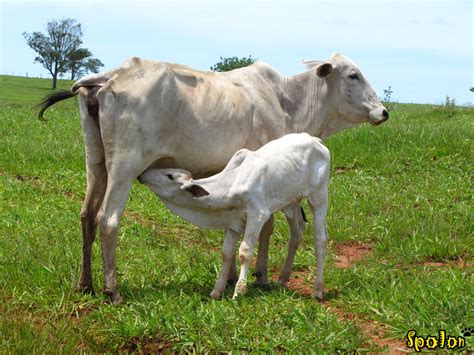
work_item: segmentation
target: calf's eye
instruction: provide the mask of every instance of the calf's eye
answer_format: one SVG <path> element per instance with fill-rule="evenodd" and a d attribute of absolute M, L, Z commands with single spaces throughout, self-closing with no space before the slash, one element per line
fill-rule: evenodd
<path fill-rule="evenodd" d="M 169 178 L 167 179 L 173 180 L 173 176 L 170 174 L 165 175 Z"/>
<path fill-rule="evenodd" d="M 356 74 L 352 74 L 348 76 L 350 77 L 349 78 L 353 80 L 359 80 L 359 76 Z"/>

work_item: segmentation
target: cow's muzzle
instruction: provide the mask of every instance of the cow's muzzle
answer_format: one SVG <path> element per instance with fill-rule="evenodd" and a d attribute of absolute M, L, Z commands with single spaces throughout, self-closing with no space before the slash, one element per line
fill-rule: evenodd
<path fill-rule="evenodd" d="M 381 124 L 389 119 L 389 112 L 384 108 L 380 109 L 382 110 L 375 110 L 369 113 L 369 123 L 374 126 L 380 125 Z"/>

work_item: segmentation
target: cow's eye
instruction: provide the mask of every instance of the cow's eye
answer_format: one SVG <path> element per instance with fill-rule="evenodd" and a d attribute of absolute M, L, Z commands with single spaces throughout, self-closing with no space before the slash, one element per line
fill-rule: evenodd
<path fill-rule="evenodd" d="M 169 178 L 167 179 L 173 180 L 173 176 L 170 174 L 165 175 Z"/>
<path fill-rule="evenodd" d="M 353 80 L 359 80 L 359 76 L 358 75 L 354 73 L 354 74 L 349 75 L 349 78 Z"/>

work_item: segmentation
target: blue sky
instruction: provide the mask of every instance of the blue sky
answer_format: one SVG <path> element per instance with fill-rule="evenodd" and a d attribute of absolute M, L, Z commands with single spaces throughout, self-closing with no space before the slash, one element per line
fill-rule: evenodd
<path fill-rule="evenodd" d="M 272 65 L 283 74 L 291 75 L 304 71 L 300 60 L 327 59 L 334 52 L 341 52 L 357 63 L 378 94 L 383 97 L 383 89 L 392 86 L 392 98 L 401 102 L 442 103 L 447 95 L 454 97 L 459 104 L 474 103 L 474 94 L 468 90 L 474 85 L 473 58 L 473 1 L 333 1 L 329 2 L 309 1 L 150 1 L 146 2 L 116 1 L 7 1 L 1 0 L 1 42 L 0 73 L 48 77 L 48 73 L 38 64 L 33 64 L 34 53 L 25 43 L 22 33 L 43 30 L 48 20 L 69 17 L 77 19 L 83 26 L 84 43 L 105 65 L 104 71 L 119 66 L 127 57 L 138 56 L 159 61 L 177 62 L 199 69 L 207 70 L 222 57 L 251 55 Z"/>

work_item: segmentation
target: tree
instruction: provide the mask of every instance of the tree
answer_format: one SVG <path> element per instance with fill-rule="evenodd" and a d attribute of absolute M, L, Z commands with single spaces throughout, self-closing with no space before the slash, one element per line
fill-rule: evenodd
<path fill-rule="evenodd" d="M 41 63 L 45 69 L 49 71 L 53 78 L 52 88 L 56 90 L 57 80 L 58 76 L 70 71 L 72 79 L 82 73 L 93 72 L 97 72 L 99 67 L 103 66 L 102 62 L 96 58 L 92 58 L 92 54 L 87 48 L 80 48 L 83 35 L 81 25 L 75 19 L 68 18 L 60 20 L 53 20 L 47 23 L 46 29 L 46 33 L 37 32 L 29 33 L 24 32 L 23 35 L 27 43 L 37 54 L 33 63 Z"/>
<path fill-rule="evenodd" d="M 73 80 L 77 77 L 81 76 L 90 72 L 97 73 L 99 70 L 99 68 L 104 66 L 100 60 L 96 58 L 92 58 L 92 54 L 89 49 L 83 48 L 79 48 L 69 54 L 69 61 L 67 65 L 67 69 L 71 74 L 70 79 Z"/>
<path fill-rule="evenodd" d="M 252 64 L 256 62 L 258 60 L 249 55 L 249 57 L 245 57 L 239 58 L 234 56 L 234 57 L 225 58 L 221 57 L 220 58 L 221 61 L 217 63 L 210 67 L 211 71 L 223 72 L 233 70 L 239 68 L 245 67 Z"/>
<path fill-rule="evenodd" d="M 474 87 L 471 87 L 470 90 L 472 92 L 474 92 Z"/>
<path fill-rule="evenodd" d="M 23 35 L 28 45 L 38 54 L 33 62 L 42 64 L 44 68 L 50 72 L 53 78 L 52 88 L 56 89 L 57 77 L 59 73 L 65 73 L 70 54 L 78 48 L 82 43 L 81 39 L 82 35 L 81 25 L 74 19 L 69 18 L 60 20 L 53 20 L 47 23 L 46 30 L 46 34 L 39 32 L 28 33 L 24 32 Z"/>

